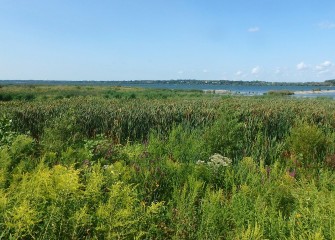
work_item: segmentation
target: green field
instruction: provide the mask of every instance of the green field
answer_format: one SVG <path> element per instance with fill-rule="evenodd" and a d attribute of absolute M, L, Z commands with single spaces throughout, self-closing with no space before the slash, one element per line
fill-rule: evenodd
<path fill-rule="evenodd" d="M 154 90 L 135 88 L 96 86 L 7 86 L 0 86 L 0 239 L 335 239 L 335 101 L 330 99 L 295 99 L 279 94 L 257 97 L 206 95 L 200 91 Z"/>

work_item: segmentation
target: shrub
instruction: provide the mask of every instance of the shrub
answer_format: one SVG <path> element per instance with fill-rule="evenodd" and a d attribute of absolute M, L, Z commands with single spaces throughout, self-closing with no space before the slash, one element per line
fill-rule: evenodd
<path fill-rule="evenodd" d="M 199 159 L 203 158 L 207 155 L 206 151 L 207 151 L 205 142 L 203 140 L 202 136 L 202 132 L 198 130 L 191 130 L 186 127 L 179 126 L 173 127 L 168 137 L 166 144 L 161 144 L 166 147 L 166 152 L 170 158 L 176 161 L 187 163 L 195 163 Z"/>
<path fill-rule="evenodd" d="M 294 95 L 294 92 L 289 90 L 270 90 L 272 91 L 268 91 L 265 95 L 276 96 L 281 96 Z"/>
<path fill-rule="evenodd" d="M 189 178 L 188 182 L 184 184 L 181 188 L 176 186 L 173 192 L 173 200 L 171 204 L 172 222 L 173 222 L 174 236 L 175 239 L 195 239 L 198 227 L 199 222 L 198 221 L 199 217 L 199 213 L 198 208 L 199 207 L 201 198 L 204 192 L 204 183 L 196 180 L 192 178 Z"/>
<path fill-rule="evenodd" d="M 201 202 L 201 214 L 202 212 L 201 221 L 199 227 L 198 235 L 198 239 L 225 239 L 226 236 L 230 229 L 229 221 L 227 211 L 228 213 L 227 205 L 225 201 L 225 197 L 222 190 L 214 191 L 207 189 L 206 193 L 204 197 Z"/>
<path fill-rule="evenodd" d="M 12 158 L 10 169 L 12 169 L 16 166 L 20 164 L 23 169 L 31 167 L 33 167 L 34 163 L 30 161 L 29 162 L 30 156 L 34 154 L 35 147 L 33 146 L 35 145 L 34 141 L 31 137 L 24 135 L 18 135 L 14 140 L 9 149 L 10 154 Z"/>
<path fill-rule="evenodd" d="M 139 210 L 139 204 L 136 198 L 136 192 L 133 186 L 125 184 L 121 182 L 117 182 L 110 187 L 109 197 L 106 203 L 100 203 L 97 209 L 96 214 L 96 218 L 97 224 L 95 230 L 99 239 L 133 239 L 140 234 L 135 227 L 139 224 L 140 219 Z"/>
<path fill-rule="evenodd" d="M 326 135 L 315 125 L 311 125 L 307 123 L 302 123 L 291 128 L 290 135 L 287 140 L 288 146 L 295 159 L 298 163 L 306 166 L 312 164 L 316 164 L 322 162 L 325 158 L 327 151 L 330 146 L 330 142 Z"/>
<path fill-rule="evenodd" d="M 1 118 L 0 116 L 0 149 L 2 145 L 11 144 L 17 135 L 12 129 L 13 127 L 12 120 L 6 116 L 2 116 Z"/>
<path fill-rule="evenodd" d="M 205 134 L 205 141 L 208 145 L 209 149 L 212 154 L 217 153 L 232 159 L 240 159 L 244 156 L 245 140 L 244 142 L 245 131 L 244 124 L 238 121 L 236 117 L 232 116 L 228 113 L 226 113 L 218 120 L 213 124 L 213 126 L 208 129 Z"/>

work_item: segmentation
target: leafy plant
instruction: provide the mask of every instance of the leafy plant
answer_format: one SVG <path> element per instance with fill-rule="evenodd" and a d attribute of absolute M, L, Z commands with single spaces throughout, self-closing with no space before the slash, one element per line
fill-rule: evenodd
<path fill-rule="evenodd" d="M 315 164 L 322 163 L 324 160 L 328 150 L 330 146 L 330 142 L 326 135 L 315 125 L 311 125 L 306 123 L 301 123 L 291 129 L 290 134 L 287 140 L 289 149 L 294 155 L 295 161 L 306 166 L 311 164 Z"/>

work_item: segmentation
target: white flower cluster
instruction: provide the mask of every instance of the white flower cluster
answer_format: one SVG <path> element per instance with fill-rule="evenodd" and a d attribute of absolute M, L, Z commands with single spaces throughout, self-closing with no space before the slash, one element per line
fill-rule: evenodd
<path fill-rule="evenodd" d="M 219 168 L 221 166 L 225 167 L 231 165 L 232 161 L 231 159 L 227 157 L 223 157 L 222 155 L 216 153 L 209 158 L 209 162 L 207 162 L 207 165 L 214 168 Z M 205 161 L 198 160 L 197 163 L 198 164 L 200 165 L 205 164 Z"/>

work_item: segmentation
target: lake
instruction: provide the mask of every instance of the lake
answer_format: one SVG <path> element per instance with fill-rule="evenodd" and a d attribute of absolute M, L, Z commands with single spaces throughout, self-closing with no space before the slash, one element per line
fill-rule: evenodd
<path fill-rule="evenodd" d="M 318 89 L 322 90 L 321 92 L 307 93 L 301 93 L 293 95 L 299 97 L 321 97 L 319 96 L 335 98 L 335 86 L 295 86 L 291 85 L 275 86 L 264 86 L 232 85 L 228 85 L 194 84 L 177 84 L 155 83 L 137 83 L 125 82 L 123 83 L 117 82 L 116 86 L 135 87 L 148 88 L 186 90 L 227 90 L 234 94 L 238 94 L 251 96 L 258 95 L 262 95 L 267 92 L 273 90 L 287 90 L 295 92 L 300 91 L 311 91 L 314 89 Z M 110 82 L 111 85 L 114 85 L 113 82 Z M 322 92 L 330 90 L 332 91 L 326 92 Z"/>

